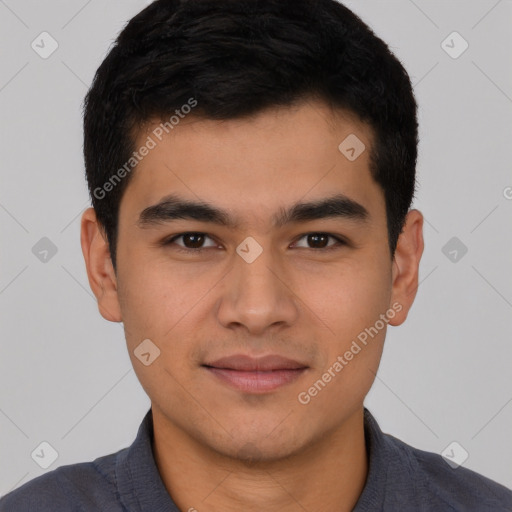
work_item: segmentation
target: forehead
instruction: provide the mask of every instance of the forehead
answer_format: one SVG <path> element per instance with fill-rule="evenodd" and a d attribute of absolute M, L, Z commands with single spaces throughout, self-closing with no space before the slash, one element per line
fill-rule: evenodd
<path fill-rule="evenodd" d="M 190 116 L 181 119 L 171 128 L 163 129 L 159 120 L 153 120 L 138 132 L 135 147 L 140 149 L 150 138 L 154 146 L 136 166 L 121 203 L 121 209 L 130 214 L 132 223 L 136 221 L 135 215 L 172 193 L 191 200 L 207 202 L 227 211 L 231 211 L 239 217 L 250 216 L 252 221 L 266 223 L 283 206 L 307 200 L 312 201 L 340 193 L 364 205 L 372 216 L 385 210 L 382 191 L 370 175 L 370 149 L 373 142 L 372 129 L 344 110 L 334 112 L 321 102 L 305 102 L 300 105 L 270 109 L 249 117 L 219 121 Z"/>

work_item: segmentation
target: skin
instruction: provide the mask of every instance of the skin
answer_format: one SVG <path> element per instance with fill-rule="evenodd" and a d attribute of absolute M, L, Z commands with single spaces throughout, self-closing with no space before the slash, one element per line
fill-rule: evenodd
<path fill-rule="evenodd" d="M 373 383 L 380 362 L 386 331 L 386 326 L 305 406 L 298 401 L 299 392 L 307 391 L 350 346 L 353 340 L 396 303 L 402 306 L 388 325 L 402 325 L 414 300 L 418 284 L 418 269 L 423 249 L 423 215 L 410 209 L 392 261 L 388 246 L 384 194 L 369 172 L 369 151 L 372 141 L 372 129 L 344 111 L 333 112 L 319 101 L 308 101 L 292 107 L 275 108 L 241 120 L 215 121 L 187 116 L 139 163 L 120 203 L 117 268 L 114 273 L 105 236 L 91 207 L 82 214 L 81 241 L 90 285 L 98 300 L 100 314 L 109 321 L 124 323 L 128 350 L 136 373 L 152 404 L 155 437 L 153 451 L 165 486 L 181 510 L 216 511 L 351 511 L 364 487 L 369 465 L 364 441 L 363 402 Z M 237 352 L 258 356 L 275 353 L 306 363 L 309 367 L 298 379 L 266 394 L 254 395 L 230 388 L 200 365 Z M 237 229 L 192 220 L 177 220 L 143 229 L 137 223 L 140 212 L 172 192 L 192 201 L 199 199 L 226 210 L 241 222 Z M 371 214 L 366 224 L 340 217 L 273 227 L 270 219 L 282 207 L 289 207 L 296 202 L 330 197 L 336 191 L 362 204 Z M 204 253 L 180 254 L 178 248 L 194 247 L 190 240 L 178 239 L 174 245 L 159 245 L 165 238 L 185 232 L 206 232 Z M 352 163 L 337 149 L 340 142 L 353 132 L 368 148 Z M 308 240 L 307 233 L 326 233 L 343 236 L 350 242 L 330 252 Z M 262 254 L 250 265 L 235 252 L 238 245 L 250 235 L 264 248 Z M 135 348 L 147 337 L 160 349 L 160 356 L 146 367 L 134 355 Z M 143 144 L 156 122 L 140 132 L 137 147 Z M 333 246 L 337 240 L 331 239 L 323 245 Z"/>

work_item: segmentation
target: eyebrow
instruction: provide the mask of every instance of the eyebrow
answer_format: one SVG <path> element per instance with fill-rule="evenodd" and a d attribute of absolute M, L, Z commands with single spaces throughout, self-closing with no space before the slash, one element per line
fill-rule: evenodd
<path fill-rule="evenodd" d="M 179 219 L 192 220 L 211 223 L 234 229 L 238 228 L 240 223 L 226 211 L 205 202 L 198 202 L 187 200 L 176 195 L 167 195 L 156 204 L 145 208 L 140 214 L 137 224 L 142 229 Z M 370 217 L 368 210 L 359 203 L 342 194 L 338 194 L 327 198 L 308 202 L 299 202 L 286 209 L 281 207 L 272 220 L 274 229 L 288 224 L 332 218 L 342 218 L 363 223 L 368 221 Z"/>

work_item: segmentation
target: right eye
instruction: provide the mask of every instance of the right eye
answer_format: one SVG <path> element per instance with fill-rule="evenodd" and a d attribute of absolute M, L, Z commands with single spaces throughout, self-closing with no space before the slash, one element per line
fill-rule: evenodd
<path fill-rule="evenodd" d="M 168 246 L 174 244 L 181 248 L 178 249 L 179 252 L 196 253 L 200 252 L 206 249 L 208 247 L 200 247 L 204 242 L 205 238 L 210 238 L 207 234 L 199 232 L 186 232 L 175 235 L 163 242 L 163 246 Z M 176 240 L 181 239 L 183 240 L 183 244 L 176 244 Z M 209 247 L 214 247 L 217 245 L 215 243 Z"/>

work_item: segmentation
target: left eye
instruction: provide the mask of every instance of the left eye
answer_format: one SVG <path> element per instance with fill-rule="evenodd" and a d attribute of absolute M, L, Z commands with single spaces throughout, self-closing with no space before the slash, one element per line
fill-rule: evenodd
<path fill-rule="evenodd" d="M 314 245 L 313 247 L 305 246 L 305 248 L 312 249 L 325 249 L 329 250 L 341 245 L 345 245 L 344 241 L 338 237 L 331 235 L 327 233 L 310 233 L 302 236 L 299 240 L 306 239 L 306 244 L 310 243 Z M 335 240 L 336 243 L 327 246 L 328 240 L 329 239 Z M 296 241 L 295 245 L 298 243 Z"/>

